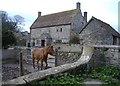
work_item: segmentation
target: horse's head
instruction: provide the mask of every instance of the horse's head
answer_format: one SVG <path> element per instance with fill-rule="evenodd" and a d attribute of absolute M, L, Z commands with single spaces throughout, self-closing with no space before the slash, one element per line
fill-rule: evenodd
<path fill-rule="evenodd" d="M 48 54 L 53 55 L 55 55 L 55 50 L 54 52 L 53 46 L 48 46 L 47 49 Z"/>

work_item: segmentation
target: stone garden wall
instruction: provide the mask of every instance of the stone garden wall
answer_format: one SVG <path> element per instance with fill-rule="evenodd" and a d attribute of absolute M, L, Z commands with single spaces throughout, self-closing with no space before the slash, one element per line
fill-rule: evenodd
<path fill-rule="evenodd" d="M 63 45 L 58 44 L 54 46 L 57 48 L 57 52 L 58 50 L 56 57 L 57 58 L 56 62 L 57 60 L 56 64 L 57 66 L 65 64 L 70 63 L 76 62 L 80 57 L 80 56 L 82 53 L 82 46 L 81 46 L 77 44 L 75 45 L 71 44 L 73 45 L 65 44 L 61 44 Z"/>
<path fill-rule="evenodd" d="M 118 49 L 106 48 L 96 48 L 94 52 L 93 57 L 91 60 L 91 63 L 93 67 L 101 65 L 107 65 L 105 66 L 111 65 L 118 66 L 120 69 L 120 53 Z"/>
<path fill-rule="evenodd" d="M 114 44 L 112 48 L 109 46 L 102 46 L 98 47 L 100 46 L 95 46 L 95 48 L 93 56 L 91 60 L 90 59 L 90 64 L 94 67 L 100 65 L 115 65 L 120 67 L 120 53 L 119 49 L 114 47 Z M 68 63 L 71 63 L 76 61 L 80 58 L 82 51 L 82 46 L 78 45 L 68 45 L 62 44 L 64 45 L 58 45 L 55 47 L 59 47 L 58 51 L 57 60 L 57 64 L 58 66 L 61 65 Z"/>
<path fill-rule="evenodd" d="M 6 60 L 12 60 L 10 61 L 14 60 L 12 61 L 20 59 L 19 58 L 19 49 L 15 48 L 16 49 L 1 49 L 0 52 L 2 52 L 2 58 L 1 58 L 4 62 L 4 60 L 8 61 Z"/>

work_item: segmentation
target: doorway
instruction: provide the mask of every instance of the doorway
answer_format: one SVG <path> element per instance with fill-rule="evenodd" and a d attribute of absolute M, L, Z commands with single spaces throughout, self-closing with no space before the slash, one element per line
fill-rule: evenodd
<path fill-rule="evenodd" d="M 44 47 L 45 45 L 45 40 L 41 40 L 41 46 Z"/>

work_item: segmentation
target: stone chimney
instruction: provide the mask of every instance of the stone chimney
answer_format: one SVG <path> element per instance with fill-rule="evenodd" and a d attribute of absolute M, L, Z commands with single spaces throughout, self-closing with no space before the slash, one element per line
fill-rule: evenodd
<path fill-rule="evenodd" d="M 40 17 L 41 16 L 41 12 L 38 12 L 38 17 Z"/>
<path fill-rule="evenodd" d="M 78 1 L 76 4 L 76 9 L 80 10 L 81 9 L 80 6 L 81 5 Z"/>
<path fill-rule="evenodd" d="M 84 17 L 86 24 L 87 22 L 87 12 L 84 12 Z"/>

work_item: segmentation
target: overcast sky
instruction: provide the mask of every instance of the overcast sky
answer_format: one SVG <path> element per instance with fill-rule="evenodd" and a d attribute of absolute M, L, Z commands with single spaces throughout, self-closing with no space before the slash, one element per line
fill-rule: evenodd
<path fill-rule="evenodd" d="M 38 11 L 41 11 L 43 16 L 44 15 L 58 12 L 74 9 L 76 8 L 76 3 L 79 2 L 81 3 L 81 9 L 82 13 L 86 11 L 88 12 L 88 20 L 93 16 L 109 24 L 118 31 L 118 4 L 119 0 L 0 0 L 0 10 L 7 11 L 10 16 L 16 15 L 20 15 L 25 18 L 25 30 L 29 31 L 31 29 L 29 29 L 32 23 L 34 22 L 38 15 Z"/>

